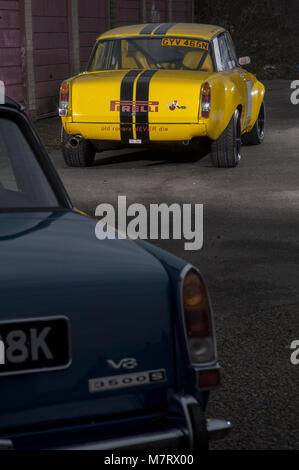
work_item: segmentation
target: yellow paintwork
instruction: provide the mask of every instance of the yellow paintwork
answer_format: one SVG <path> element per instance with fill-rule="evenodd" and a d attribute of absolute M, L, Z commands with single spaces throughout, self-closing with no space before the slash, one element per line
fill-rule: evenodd
<path fill-rule="evenodd" d="M 156 142 L 163 141 L 186 141 L 195 137 L 206 136 L 214 140 L 218 139 L 227 126 L 236 108 L 240 109 L 241 117 L 241 129 L 242 133 L 250 131 L 255 124 L 265 92 L 265 87 L 251 74 L 238 66 L 236 69 L 220 72 L 205 72 L 189 70 L 157 70 L 150 82 L 149 95 L 149 102 L 159 102 L 158 111 L 148 112 L 149 131 L 150 141 Z M 69 79 L 70 89 L 70 106 L 68 116 L 61 119 L 67 134 L 81 134 L 85 139 L 121 141 L 120 127 L 120 114 L 116 103 L 120 98 L 120 91 L 122 80 L 128 72 L 128 69 L 83 73 Z M 178 23 L 170 29 L 169 36 L 186 37 L 209 40 L 224 29 L 216 26 Z M 200 112 L 200 103 L 201 85 L 206 82 L 211 85 L 211 110 L 209 118 L 202 118 Z M 118 37 L 137 36 L 144 25 L 134 25 L 113 29 L 101 35 L 99 39 Z M 170 110 L 168 104 L 176 100 L 183 109 Z M 249 98 L 246 81 L 250 81 L 252 86 Z M 135 116 L 133 116 L 134 139 L 136 137 Z M 136 80 L 134 87 L 133 100 L 136 99 Z M 252 106 L 251 113 L 247 106 Z"/>
<path fill-rule="evenodd" d="M 171 36 L 194 37 L 209 40 L 214 36 L 225 29 L 215 25 L 184 23 L 177 23 L 165 34 Z M 139 36 L 141 29 L 147 24 L 140 24 L 134 25 L 124 26 L 112 29 L 102 34 L 98 39 L 104 39 L 129 36 Z"/>

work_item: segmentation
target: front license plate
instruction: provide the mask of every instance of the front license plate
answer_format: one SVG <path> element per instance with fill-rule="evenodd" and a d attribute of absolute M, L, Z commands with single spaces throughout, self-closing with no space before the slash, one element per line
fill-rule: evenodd
<path fill-rule="evenodd" d="M 51 369 L 58 369 L 68 367 L 71 362 L 70 333 L 68 318 L 63 317 L 52 317 L 43 319 L 30 319 L 22 321 L 0 322 L 0 340 L 2 345 L 4 345 L 4 361 L 2 360 L 0 364 L 0 375 L 7 374 L 16 374 L 30 372 L 45 371 Z"/>
<path fill-rule="evenodd" d="M 142 144 L 142 140 L 140 139 L 129 139 L 129 144 Z"/>

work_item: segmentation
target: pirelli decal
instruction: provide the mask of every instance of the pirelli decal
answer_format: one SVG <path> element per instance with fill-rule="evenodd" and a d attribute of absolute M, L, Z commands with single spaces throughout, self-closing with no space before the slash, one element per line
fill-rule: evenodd
<path fill-rule="evenodd" d="M 153 76 L 158 71 L 154 70 L 146 70 L 142 72 L 141 70 L 130 70 L 124 77 L 121 84 L 120 100 L 110 100 L 110 111 L 119 111 L 120 115 L 120 126 L 121 140 L 123 144 L 130 144 L 133 140 L 145 144 L 149 143 L 149 113 L 154 113 L 159 111 L 159 101 L 149 100 L 149 92 L 150 82 Z M 134 86 L 136 79 L 136 94 L 134 98 Z M 133 134 L 135 129 L 136 138 Z"/>
<path fill-rule="evenodd" d="M 151 23 L 143 27 L 139 34 L 145 34 L 149 35 L 150 34 L 159 35 L 163 35 L 167 33 L 176 23 Z"/>

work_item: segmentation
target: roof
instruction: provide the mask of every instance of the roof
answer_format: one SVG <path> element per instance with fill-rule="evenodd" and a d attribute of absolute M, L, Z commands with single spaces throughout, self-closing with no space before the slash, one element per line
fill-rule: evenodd
<path fill-rule="evenodd" d="M 210 40 L 218 33 L 225 30 L 224 28 L 213 25 L 190 23 L 149 23 L 145 24 L 141 24 L 118 27 L 110 30 L 102 34 L 98 39 L 111 38 L 116 37 L 135 36 L 140 35 L 145 37 L 149 35 L 153 36 L 158 35 L 191 37 L 195 37 Z"/>

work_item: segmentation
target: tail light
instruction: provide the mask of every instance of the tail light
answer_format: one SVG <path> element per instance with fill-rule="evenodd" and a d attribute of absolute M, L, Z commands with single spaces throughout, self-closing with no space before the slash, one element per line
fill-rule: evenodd
<path fill-rule="evenodd" d="M 201 92 L 201 116 L 204 118 L 209 118 L 211 107 L 211 88 L 210 84 L 206 82 L 202 85 Z"/>
<path fill-rule="evenodd" d="M 216 387 L 219 385 L 220 381 L 220 373 L 219 368 L 216 369 L 199 371 L 197 374 L 197 387 L 200 389 L 207 389 L 212 387 Z"/>
<path fill-rule="evenodd" d="M 64 116 L 64 117 L 68 115 L 69 101 L 69 83 L 65 81 L 61 84 L 60 91 L 59 110 L 59 116 Z"/>
<path fill-rule="evenodd" d="M 219 383 L 219 367 L 216 361 L 216 345 L 211 311 L 208 293 L 199 273 L 194 269 L 190 269 L 183 280 L 182 296 L 184 317 L 186 336 L 189 352 L 190 360 L 196 371 L 197 377 L 197 387 L 201 389 L 205 388 L 216 387 Z"/>
<path fill-rule="evenodd" d="M 184 278 L 183 285 L 183 303 L 185 326 L 187 340 L 191 363 L 196 366 L 213 362 L 216 360 L 214 333 L 213 329 L 211 313 L 207 291 L 199 274 L 195 269 L 191 269 Z"/>

